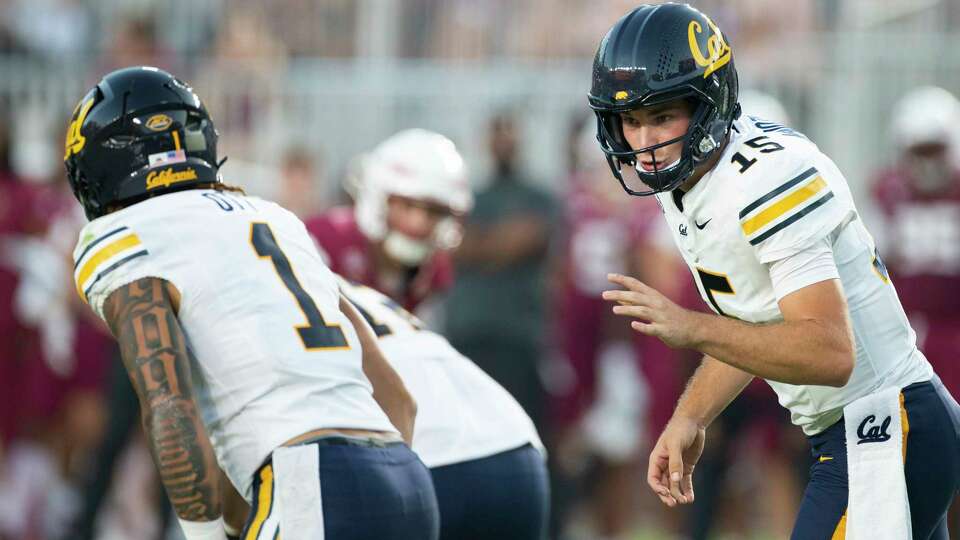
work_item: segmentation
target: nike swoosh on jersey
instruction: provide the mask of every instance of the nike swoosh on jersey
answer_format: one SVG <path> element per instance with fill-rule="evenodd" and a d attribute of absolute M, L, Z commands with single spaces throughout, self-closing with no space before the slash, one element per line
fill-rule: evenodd
<path fill-rule="evenodd" d="M 747 205 L 739 214 L 742 231 L 752 245 L 756 245 L 799 220 L 834 197 L 834 194 L 815 168 L 811 167 L 802 173 Z"/>
<path fill-rule="evenodd" d="M 712 218 L 706 220 L 702 225 L 699 223 L 695 221 L 695 225 L 699 230 L 703 230 L 712 220 Z"/>
<path fill-rule="evenodd" d="M 820 456 L 819 458 L 819 462 L 821 463 L 835 459 L 831 456 Z"/>
<path fill-rule="evenodd" d="M 75 281 L 78 294 L 86 302 L 91 289 L 100 279 L 121 266 L 134 259 L 148 254 L 139 237 L 125 226 L 105 233 L 88 244 L 77 258 L 75 265 Z"/>

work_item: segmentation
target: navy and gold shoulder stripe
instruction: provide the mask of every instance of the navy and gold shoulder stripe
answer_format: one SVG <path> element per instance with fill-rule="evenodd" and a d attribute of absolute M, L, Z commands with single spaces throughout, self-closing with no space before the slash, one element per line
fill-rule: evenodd
<path fill-rule="evenodd" d="M 739 214 L 740 223 L 744 234 L 752 245 L 756 245 L 789 226 L 832 199 L 834 194 L 814 166 L 747 205 Z"/>
<path fill-rule="evenodd" d="M 74 267 L 74 274 L 76 286 L 78 293 L 85 302 L 93 286 L 102 278 L 132 260 L 147 255 L 148 251 L 143 246 L 139 237 L 126 226 L 121 226 L 97 237 L 85 245 L 76 260 Z"/>

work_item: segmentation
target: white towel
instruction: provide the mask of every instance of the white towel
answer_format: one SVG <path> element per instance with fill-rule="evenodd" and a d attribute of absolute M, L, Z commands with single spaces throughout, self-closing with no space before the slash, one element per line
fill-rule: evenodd
<path fill-rule="evenodd" d="M 890 388 L 859 399 L 847 405 L 844 409 L 848 470 L 849 493 L 846 528 L 846 540 L 912 540 L 911 518 L 904 471 L 904 427 L 901 416 L 900 388 Z"/>
<path fill-rule="evenodd" d="M 315 444 L 278 448 L 273 452 L 272 457 L 275 479 L 276 506 L 275 511 L 279 513 L 280 535 L 285 540 L 323 540 L 325 536 L 319 473 L 319 450 Z"/>

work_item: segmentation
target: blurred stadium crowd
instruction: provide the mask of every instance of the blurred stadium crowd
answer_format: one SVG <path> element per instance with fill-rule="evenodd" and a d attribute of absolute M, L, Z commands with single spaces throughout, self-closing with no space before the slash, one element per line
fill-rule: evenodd
<path fill-rule="evenodd" d="M 71 252 L 84 219 L 64 179 L 59 150 L 71 103 L 106 71 L 126 65 L 158 65 L 195 84 L 220 127 L 227 180 L 278 201 L 305 220 L 351 201 L 342 188 L 353 157 L 401 128 L 428 127 L 452 137 L 466 157 L 477 196 L 461 247 L 454 253 L 457 279 L 446 296 L 423 307 L 423 313 L 453 344 L 510 390 L 533 417 L 550 449 L 556 538 L 782 538 L 788 535 L 809 463 L 805 442 L 767 386 L 755 381 L 716 424 L 698 472 L 697 503 L 685 511 L 668 511 L 657 504 L 642 480 L 649 444 L 663 426 L 697 358 L 632 334 L 599 298 L 609 271 L 633 274 L 689 306 L 706 310 L 662 226 L 655 201 L 629 198 L 609 175 L 585 108 L 590 58 L 601 35 L 634 2 L 569 0 L 169 0 L 8 0 L 0 4 L 0 540 L 163 538 L 170 521 L 145 446 L 139 442 L 137 405 L 106 329 L 84 309 L 72 286 Z M 912 90 L 928 84 L 960 90 L 960 3 L 950 1 L 708 0 L 694 2 L 727 29 L 745 84 L 780 97 L 747 93 L 758 115 L 774 115 L 806 132 L 841 163 L 874 230 L 926 354 L 955 396 L 960 391 L 960 162 L 957 158 L 960 105 L 946 90 Z"/>

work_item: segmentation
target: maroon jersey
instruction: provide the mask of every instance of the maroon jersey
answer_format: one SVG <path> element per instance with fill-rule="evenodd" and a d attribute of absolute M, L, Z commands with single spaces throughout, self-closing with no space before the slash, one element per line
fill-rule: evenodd
<path fill-rule="evenodd" d="M 660 209 L 652 199 L 623 198 L 619 190 L 613 198 L 592 190 L 583 182 L 575 182 L 564 210 L 565 237 L 557 312 L 557 334 L 561 350 L 576 375 L 574 386 L 555 404 L 557 421 L 565 425 L 579 418 L 594 399 L 598 356 L 605 345 L 616 340 L 632 340 L 642 370 L 649 383 L 652 395 L 651 407 L 652 427 L 660 426 L 668 418 L 679 387 L 679 378 L 670 357 L 673 353 L 658 341 L 641 336 L 631 330 L 627 321 L 612 314 L 611 303 L 601 298 L 601 292 L 612 287 L 606 276 L 612 272 L 632 274 L 629 261 L 651 240 L 651 229 L 660 219 Z"/>
<path fill-rule="evenodd" d="M 16 180 L 0 171 L 0 235 L 35 233 L 42 229 L 45 224 L 42 208 L 44 199 L 43 194 L 50 189 L 45 186 L 25 183 Z"/>
<path fill-rule="evenodd" d="M 7 314 L 0 326 L 17 328 L 17 348 L 12 365 L 5 366 L 2 370 L 15 370 L 13 393 L 15 400 L 16 429 L 29 430 L 43 425 L 61 413 L 71 395 L 86 392 L 101 392 L 108 362 L 112 359 L 114 343 L 105 325 L 89 316 L 89 312 L 78 303 L 72 305 L 71 329 L 57 336 L 57 340 L 69 339 L 71 348 L 66 364 L 59 366 L 59 371 L 53 369 L 44 344 L 46 329 L 16 319 L 11 303 L 18 287 L 27 286 L 29 276 L 18 275 L 18 265 L 14 264 L 5 269 L 14 275 L 15 279 L 0 279 L 0 310 Z M 70 249 L 81 225 L 77 220 L 77 206 L 73 196 L 61 186 L 37 185 L 10 183 L 6 192 L 16 197 L 16 212 L 7 215 L 0 237 L 41 240 L 55 249 L 63 248 L 63 263 L 68 265 Z M 73 283 L 69 279 L 63 286 L 71 297 L 75 294 Z M 61 235 L 66 235 L 66 245 L 59 245 L 65 241 Z M 0 328 L 0 335 L 6 335 Z"/>
<path fill-rule="evenodd" d="M 351 207 L 336 207 L 320 215 L 306 220 L 307 229 L 324 255 L 328 265 L 333 271 L 350 280 L 373 288 L 389 296 L 409 310 L 413 310 L 429 296 L 449 288 L 453 281 L 453 267 L 450 254 L 444 251 L 437 251 L 401 283 L 392 284 L 384 282 L 377 270 L 373 245 L 360 230 Z"/>
<path fill-rule="evenodd" d="M 914 189 L 910 174 L 901 168 L 897 167 L 880 172 L 873 190 L 874 197 L 885 218 L 884 251 L 880 254 L 892 277 L 900 299 L 918 335 L 918 344 L 944 382 L 954 395 L 960 395 L 960 300 L 960 172 L 956 173 L 950 188 L 936 195 L 925 194 Z"/>
<path fill-rule="evenodd" d="M 15 433 L 17 414 L 17 394 L 16 389 L 19 382 L 20 369 L 23 363 L 21 352 L 26 333 L 13 313 L 13 297 L 16 290 L 17 276 L 10 270 L 0 266 L 0 335 L 4 336 L 0 341 L 0 447 L 10 441 Z"/>
<path fill-rule="evenodd" d="M 0 171 L 0 337 L 0 382 L 0 443 L 8 441 L 16 434 L 24 408 L 21 403 L 28 394 L 22 391 L 24 368 L 39 361 L 39 341 L 35 333 L 23 325 L 16 315 L 14 305 L 16 292 L 19 285 L 18 265 L 14 258 L 11 241 L 20 238 L 34 228 L 37 191 L 35 186 L 19 182 Z"/>

